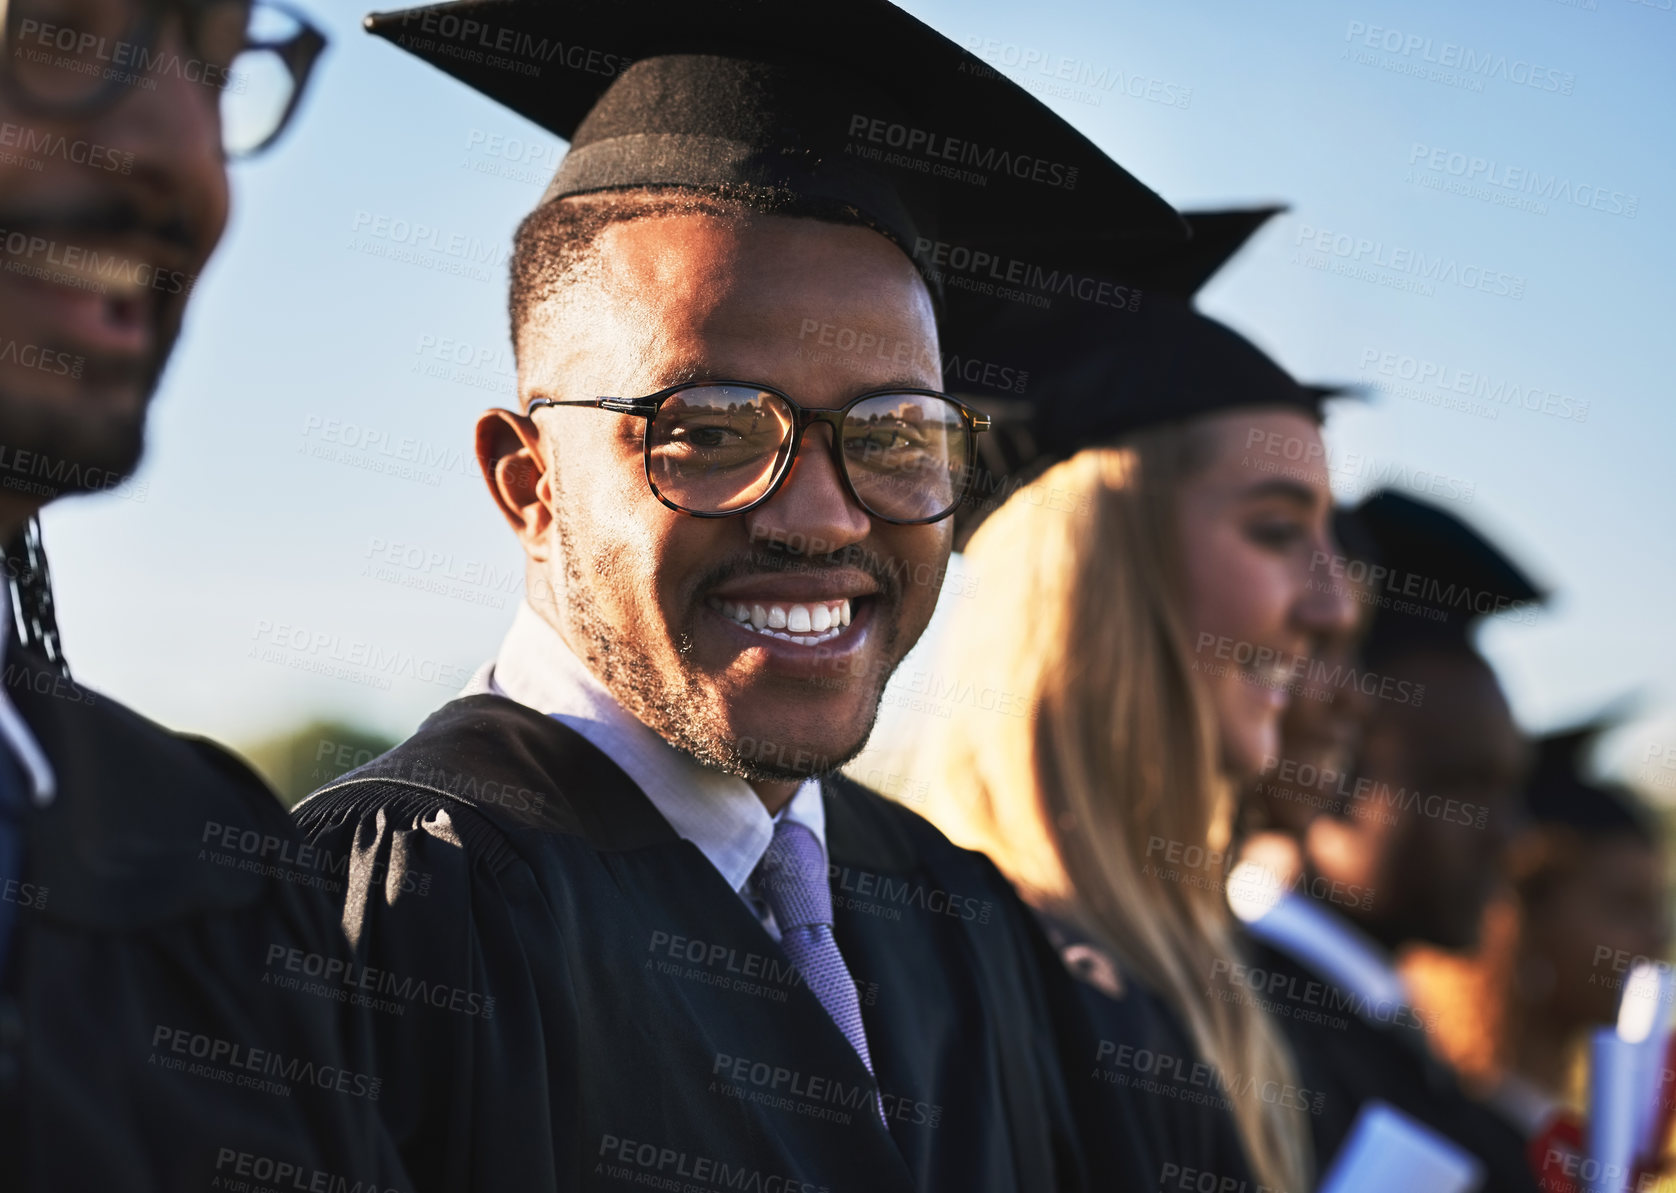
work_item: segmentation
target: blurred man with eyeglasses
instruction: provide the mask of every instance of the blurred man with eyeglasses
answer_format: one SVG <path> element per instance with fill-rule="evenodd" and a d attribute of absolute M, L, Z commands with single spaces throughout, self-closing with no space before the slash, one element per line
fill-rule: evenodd
<path fill-rule="evenodd" d="M 211 743 L 173 734 L 71 679 L 58 641 L 35 514 L 49 500 L 119 485 L 141 458 L 146 411 L 179 330 L 193 286 L 229 215 L 228 158 L 267 147 L 287 122 L 325 39 L 292 11 L 231 0 L 4 0 L 0 64 L 0 539 L 7 547 L 0 727 L 0 1185 L 28 1189 L 203 1190 L 254 1181 L 289 1187 L 406 1187 L 377 1113 L 381 1082 L 369 1063 L 364 1015 L 333 982 L 348 950 L 322 891 L 335 881 L 330 861 L 304 851 L 277 801 L 249 769 Z"/>

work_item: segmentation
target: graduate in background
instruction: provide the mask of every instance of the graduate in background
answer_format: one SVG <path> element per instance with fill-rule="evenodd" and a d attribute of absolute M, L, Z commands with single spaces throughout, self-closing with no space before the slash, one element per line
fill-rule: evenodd
<path fill-rule="evenodd" d="M 1097 1037 L 1076 1074 L 1093 1137 L 1135 1112 L 1146 1114 L 1159 1187 L 1203 1180 L 1301 1193 L 1311 1186 L 1308 1121 L 1314 1095 L 1298 1081 L 1282 1035 L 1251 997 L 1219 998 L 1217 976 L 1242 962 L 1223 892 L 1235 791 L 1272 760 L 1295 666 L 1325 636 L 1345 633 L 1356 614 L 1343 591 L 1311 585 L 1311 558 L 1337 551 L 1328 531 L 1332 505 L 1320 431 L 1322 392 L 1302 386 L 1236 332 L 1193 311 L 1187 299 L 1271 213 L 1267 211 L 1190 214 L 1194 244 L 1131 277 L 1144 278 L 1141 310 L 1092 334 L 1062 318 L 999 315 L 995 336 L 1032 324 L 1033 382 L 1047 391 L 1011 459 L 1035 473 L 978 526 L 964 552 L 974 595 L 956 608 L 938 671 L 1027 710 L 1011 716 L 962 707 L 929 735 L 921 761 L 933 818 L 954 840 L 989 853 L 1053 928 L 1096 1024 Z"/>
<path fill-rule="evenodd" d="M 1371 697 L 1351 781 L 1343 784 L 1337 807 L 1310 822 L 1303 838 L 1303 875 L 1284 889 L 1230 884 L 1230 897 L 1258 944 L 1253 975 L 1269 989 L 1307 1085 L 1324 1091 L 1323 1113 L 1311 1118 L 1318 1158 L 1335 1153 L 1363 1101 L 1380 1098 L 1459 1143 L 1485 1163 L 1488 1190 L 1527 1190 L 1536 1187 L 1526 1156 L 1488 1108 L 1470 1098 L 1430 1046 L 1427 1020 L 1416 1008 L 1395 967 L 1398 951 L 1419 943 L 1458 951 L 1474 946 L 1482 911 L 1498 884 L 1519 819 L 1519 796 L 1528 766 L 1527 748 L 1489 666 L 1471 645 L 1469 632 L 1491 611 L 1522 608 L 1540 597 L 1533 583 L 1477 532 L 1447 512 L 1389 490 L 1368 498 L 1355 510 L 1383 570 L 1373 592 L 1379 609 L 1357 665 L 1339 677 Z"/>
<path fill-rule="evenodd" d="M 1152 1172 L 1083 1169 L 1048 1018 L 1064 975 L 1026 911 L 987 859 L 955 849 L 921 818 L 834 774 L 867 741 L 884 683 L 931 617 L 982 417 L 943 394 L 934 294 L 978 253 L 1026 259 L 1043 236 L 1094 261 L 1129 238 L 1180 239 L 1180 217 L 1020 88 L 883 0 L 841 5 L 510 2 L 447 5 L 372 18 L 371 28 L 572 142 L 551 187 L 515 238 L 511 309 L 522 409 L 484 414 L 477 443 L 491 495 L 527 552 L 528 597 L 493 663 L 401 747 L 313 795 L 294 812 L 314 843 L 355 857 L 344 920 L 367 965 L 493 1001 L 486 1013 L 409 1014 L 380 1024 L 387 1108 L 409 1167 L 424 1189 L 614 1189 L 637 1183 L 891 1193 L 1150 1187 Z M 910 130 L 940 146 L 1014 147 L 982 185 L 892 160 Z M 478 45 L 572 50 L 531 72 L 503 70 Z M 429 899 L 405 897 L 399 878 L 430 875 Z"/>
<path fill-rule="evenodd" d="M 1524 1141 L 1541 1140 L 1559 1118 L 1580 1118 L 1577 1081 L 1591 1029 L 1615 1025 L 1625 980 L 1633 963 L 1663 963 L 1669 942 L 1664 850 L 1656 818 L 1629 789 L 1588 778 L 1583 763 L 1588 750 L 1612 722 L 1600 720 L 1539 739 L 1535 770 L 1524 796 L 1528 826 L 1511 848 L 1510 891 L 1487 912 L 1483 946 L 1469 959 L 1423 950 L 1403 961 L 1420 1009 L 1436 1013 L 1438 1048 Z"/>
<path fill-rule="evenodd" d="M 266 147 L 291 116 L 324 38 L 294 17 L 258 3 L 10 0 L 0 43 L 0 118 L 25 148 L 0 160 L 0 227 L 7 229 L 0 280 L 0 532 L 11 589 L 0 588 L 4 679 L 0 707 L 0 1183 L 8 1189 L 203 1190 L 261 1172 L 382 1189 L 406 1187 L 377 1115 L 377 1087 L 359 1011 L 271 984 L 276 956 L 344 960 L 348 948 L 327 902 L 314 888 L 329 869 L 283 866 L 301 846 L 278 801 L 243 763 L 209 742 L 172 733 L 71 679 L 59 644 L 34 514 L 53 498 L 116 487 L 139 463 L 148 405 L 180 328 L 189 289 L 220 237 L 228 214 L 227 156 Z M 244 72 L 269 80 L 273 89 L 231 86 Z M 110 68 L 116 53 L 137 64 L 129 74 Z"/>

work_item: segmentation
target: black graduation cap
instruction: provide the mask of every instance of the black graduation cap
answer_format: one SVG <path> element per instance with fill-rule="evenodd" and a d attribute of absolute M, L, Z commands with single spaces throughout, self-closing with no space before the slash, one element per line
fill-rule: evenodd
<path fill-rule="evenodd" d="M 1570 728 L 1547 734 L 1536 741 L 1536 759 L 1524 796 L 1527 816 L 1536 823 L 1569 827 L 1587 838 L 1629 833 L 1649 842 L 1656 840 L 1656 828 L 1649 812 L 1635 795 L 1619 785 L 1593 781 L 1586 775 L 1585 759 L 1601 735 L 1619 723 L 1617 716 L 1604 715 Z"/>
<path fill-rule="evenodd" d="M 1137 255 L 1123 270 L 1123 279 L 1149 295 L 1161 293 L 1187 303 L 1227 264 L 1271 218 L 1288 210 L 1284 205 L 1265 205 L 1248 208 L 1192 211 L 1183 214 L 1191 235 L 1185 243 L 1161 246 Z"/>
<path fill-rule="evenodd" d="M 794 0 L 462 0 L 367 17 L 366 27 L 572 143 L 542 201 L 588 192 L 642 186 L 749 187 L 855 208 L 925 267 L 1026 271 L 1074 246 L 1085 264 L 1124 260 L 1152 245 L 1181 241 L 1186 232 L 1175 211 L 1041 102 L 977 57 L 885 0 L 823 4 Z"/>
<path fill-rule="evenodd" d="M 1373 589 L 1377 612 L 1364 651 L 1371 656 L 1386 648 L 1412 639 L 1464 643 L 1473 629 L 1487 616 L 1529 607 L 1546 599 L 1546 593 L 1516 564 L 1472 526 L 1444 509 L 1388 488 L 1368 496 L 1352 511 L 1357 524 L 1366 532 L 1373 557 L 1365 574 Z"/>
<path fill-rule="evenodd" d="M 1379 554 L 1377 545 L 1371 533 L 1357 516 L 1356 511 L 1344 505 L 1335 505 L 1332 513 L 1331 526 L 1333 538 L 1346 561 L 1355 561 L 1365 566 L 1378 561 Z"/>
<path fill-rule="evenodd" d="M 1027 419 L 1036 454 L 1058 458 L 1140 428 L 1235 408 L 1278 406 L 1299 408 L 1319 418 L 1322 402 L 1345 388 L 1302 385 L 1242 335 L 1192 308 L 1193 295 L 1280 207 L 1185 214 L 1193 239 L 1177 249 L 1145 256 L 1121 270 L 1129 307 L 1120 312 L 1089 302 L 1056 302 L 1049 308 L 1016 302 L 967 307 L 958 291 L 948 295 L 953 332 L 945 337 L 945 387 L 976 400 L 993 414 Z M 981 355 L 1011 354 L 1012 376 L 1027 375 L 1013 390 L 1022 401 L 987 400 L 982 381 L 971 363 Z"/>
<path fill-rule="evenodd" d="M 1193 295 L 1282 207 L 1185 213 L 1193 237 L 1187 244 L 1139 256 L 1120 273 L 1130 301 L 1128 309 L 1117 312 L 1093 303 L 1056 301 L 1050 309 L 1018 302 L 975 305 L 956 290 L 948 293 L 950 331 L 944 335 L 945 388 L 971 400 L 993 416 L 992 432 L 980 438 L 980 472 L 971 502 L 957 515 L 957 541 L 961 543 L 1004 494 L 1031 474 L 1086 447 L 1109 442 L 1141 428 L 1234 409 L 1278 407 L 1298 409 L 1319 421 L 1326 398 L 1355 392 L 1345 388 L 1301 384 L 1241 334 L 1193 308 Z M 982 381 L 998 377 L 1013 388 L 999 398 Z M 976 367 L 998 357 L 1010 367 L 1006 372 Z"/>

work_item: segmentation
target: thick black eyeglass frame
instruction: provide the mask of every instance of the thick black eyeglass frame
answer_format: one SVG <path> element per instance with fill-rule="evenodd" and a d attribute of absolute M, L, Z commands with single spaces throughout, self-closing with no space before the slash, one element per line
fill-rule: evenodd
<path fill-rule="evenodd" d="M 952 515 L 964 500 L 972 482 L 976 456 L 976 435 L 990 428 L 990 418 L 942 391 L 911 387 L 887 387 L 863 392 L 836 409 L 808 409 L 774 386 L 738 380 L 711 380 L 678 384 L 641 398 L 603 397 L 567 400 L 538 397 L 529 402 L 526 414 L 543 407 L 589 407 L 644 418 L 643 459 L 646 478 L 654 496 L 668 508 L 692 517 L 709 518 L 733 517 L 748 512 L 770 501 L 784 484 L 801 449 L 804 433 L 812 426 L 823 423 L 831 427 L 831 449 L 837 471 L 851 500 L 870 516 L 894 525 L 918 525 L 938 522 Z M 733 511 L 710 512 L 688 509 L 667 498 L 659 489 L 652 475 L 652 429 L 657 413 L 665 401 L 684 390 L 732 386 L 775 395 L 794 413 L 789 445 L 782 441 L 783 462 L 777 463 L 777 476 L 759 498 Z M 896 518 L 877 512 L 856 493 L 842 449 L 843 422 L 851 409 L 865 400 L 888 395 L 916 395 L 942 399 L 958 410 L 968 434 L 966 458 L 962 463 L 965 479 L 948 510 L 931 517 L 915 519 Z"/>
<path fill-rule="evenodd" d="M 240 160 L 254 157 L 273 145 L 291 122 L 318 58 L 328 44 L 328 37 L 292 6 L 272 0 L 246 0 L 245 7 L 253 11 L 264 9 L 280 12 L 298 24 L 298 32 L 287 40 L 275 42 L 245 40 L 238 53 L 262 49 L 274 52 L 290 73 L 293 81 L 292 93 L 273 130 L 260 143 L 227 157 Z M 82 99 L 64 102 L 42 99 L 17 82 L 14 73 L 0 65 L 0 86 L 18 106 L 33 115 L 45 117 L 86 117 L 114 105 L 126 91 L 127 83 L 115 77 Z M 155 50 L 167 13 L 174 8 L 182 13 L 189 50 L 202 54 L 196 38 L 198 16 L 211 7 L 239 0 L 139 0 L 134 5 L 138 17 L 123 39 L 150 52 Z M 10 40 L 11 6 L 0 0 L 0 10 L 5 22 L 0 28 L 0 52 Z"/>

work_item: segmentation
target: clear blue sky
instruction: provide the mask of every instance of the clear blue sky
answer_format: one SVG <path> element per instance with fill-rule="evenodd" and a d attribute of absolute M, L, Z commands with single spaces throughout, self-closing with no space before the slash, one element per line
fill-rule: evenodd
<path fill-rule="evenodd" d="M 1676 637 L 1668 621 L 1676 577 L 1669 358 L 1676 263 L 1676 12 L 1633 0 L 1427 0 L 1405 3 L 913 0 L 916 15 L 1046 90 L 1043 98 L 1180 207 L 1282 201 L 1291 205 L 1204 294 L 1204 303 L 1306 378 L 1384 384 L 1369 406 L 1336 412 L 1328 426 L 1336 483 L 1348 498 L 1379 476 L 1447 485 L 1459 513 L 1497 535 L 1559 596 L 1533 625 L 1492 626 L 1485 639 L 1525 724 L 1540 730 L 1633 689 L 1649 697 L 1640 723 L 1608 744 L 1606 763 L 1634 779 L 1649 744 L 1676 752 Z M 477 480 L 468 435 L 477 412 L 514 394 L 505 312 L 505 257 L 513 226 L 539 195 L 563 144 L 359 29 L 359 6 L 303 0 L 334 39 L 297 126 L 267 159 L 236 169 L 234 222 L 203 281 L 153 415 L 149 458 L 128 489 L 55 507 L 45 518 L 68 652 L 79 676 L 168 724 L 241 742 L 322 712 L 400 734 L 456 691 L 460 678 L 491 652 L 517 601 L 521 556 Z M 1402 376 L 1424 368 L 1459 384 L 1550 393 L 1550 414 L 1478 396 L 1479 411 L 1439 406 L 1437 389 Z M 1453 263 L 1451 276 L 1416 294 L 1390 260 L 1420 257 Z M 427 228 L 413 263 L 379 253 L 408 247 Z"/>

